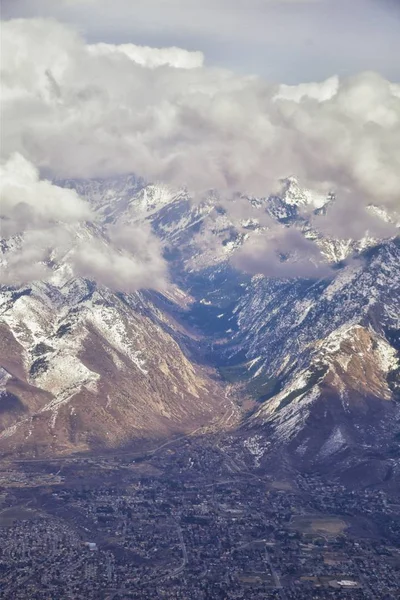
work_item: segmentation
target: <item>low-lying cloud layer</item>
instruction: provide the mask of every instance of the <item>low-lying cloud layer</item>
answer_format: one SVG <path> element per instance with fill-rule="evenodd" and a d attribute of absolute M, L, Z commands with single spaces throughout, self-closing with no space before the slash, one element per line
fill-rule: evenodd
<path fill-rule="evenodd" d="M 83 276 L 115 289 L 130 292 L 142 288 L 163 288 L 167 281 L 167 270 L 160 243 L 146 226 L 129 228 L 129 233 L 123 228 L 111 228 L 105 231 L 96 227 L 96 217 L 88 204 L 78 196 L 74 190 L 59 187 L 48 181 L 40 179 L 37 169 L 19 154 L 14 154 L 0 169 L 0 210 L 1 236 L 9 247 L 5 255 L 5 263 L 0 267 L 2 284 L 15 285 L 29 283 L 39 279 L 50 280 L 55 276 L 54 269 L 63 264 L 67 269 L 67 276 Z"/>
<path fill-rule="evenodd" d="M 239 77 L 228 71 L 204 67 L 202 54 L 174 48 L 156 49 L 131 45 L 87 44 L 73 29 L 54 20 L 21 20 L 4 22 L 2 40 L 2 116 L 3 128 L 2 159 L 4 164 L 15 151 L 26 160 L 23 168 L 15 168 L 15 158 L 4 167 L 8 175 L 5 230 L 7 235 L 20 232 L 55 231 L 58 222 L 73 226 L 87 219 L 87 206 L 71 192 L 38 180 L 33 168 L 39 168 L 49 177 L 85 178 L 134 172 L 150 180 L 159 180 L 176 185 L 186 185 L 195 193 L 214 188 L 227 195 L 235 191 L 264 196 L 274 191 L 280 178 L 295 174 L 303 185 L 324 193 L 333 190 L 338 194 L 335 209 L 330 215 L 330 234 L 340 237 L 350 234 L 358 236 L 373 230 L 375 217 L 365 210 L 370 203 L 392 210 L 400 205 L 400 87 L 371 72 L 344 79 L 333 77 L 324 82 L 289 86 L 270 85 L 258 77 Z M 153 264 L 157 281 L 166 274 L 159 247 L 152 246 L 156 260 L 139 255 L 139 245 L 133 248 L 118 247 L 114 257 L 105 256 L 103 246 L 98 242 L 79 255 L 75 252 L 72 263 L 77 274 L 98 277 L 104 273 L 114 286 L 121 287 L 130 267 L 140 283 L 131 285 L 133 289 L 148 284 L 148 264 Z M 15 189 L 10 182 L 10 168 L 16 178 Z"/>
<path fill-rule="evenodd" d="M 308 278 L 322 278 L 332 275 L 332 270 L 315 242 L 305 238 L 298 229 L 285 227 L 276 223 L 271 223 L 268 231 L 250 238 L 233 258 L 233 264 L 238 268 L 249 273 L 262 274 L 268 277 L 285 278 L 301 277 Z"/>

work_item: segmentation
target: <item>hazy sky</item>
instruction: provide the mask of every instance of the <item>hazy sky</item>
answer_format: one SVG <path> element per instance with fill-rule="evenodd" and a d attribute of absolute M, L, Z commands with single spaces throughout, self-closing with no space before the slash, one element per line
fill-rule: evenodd
<path fill-rule="evenodd" d="M 111 0 L 2 0 L 2 18 L 49 16 L 74 24 L 89 42 L 130 43 L 159 47 L 172 46 L 203 51 L 207 65 L 223 66 L 242 73 L 257 73 L 273 81 L 292 83 L 325 79 L 334 74 L 342 76 L 366 70 L 375 70 L 393 81 L 400 81 L 400 0 Z"/>

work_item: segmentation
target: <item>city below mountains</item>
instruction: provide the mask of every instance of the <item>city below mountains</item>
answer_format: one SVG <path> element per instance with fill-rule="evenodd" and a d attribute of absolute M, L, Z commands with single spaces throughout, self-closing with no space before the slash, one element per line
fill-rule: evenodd
<path fill-rule="evenodd" d="M 283 181 L 281 193 L 269 198 L 238 196 L 227 202 L 214 193 L 201 200 L 192 200 L 186 192 L 128 177 L 100 180 L 61 181 L 57 185 L 72 189 L 89 202 L 97 220 L 80 225 L 74 233 L 77 239 L 109 244 L 108 228 L 150 227 L 160 242 L 170 271 L 168 286 L 154 290 L 126 291 L 71 272 L 67 256 L 48 259 L 51 277 L 21 286 L 9 285 L 1 289 L 0 383 L 0 452 L 4 458 L 35 459 L 125 452 L 129 449 L 153 449 L 183 436 L 214 441 L 218 446 L 239 453 L 246 467 L 256 474 L 273 470 L 283 476 L 300 471 L 326 473 L 348 485 L 397 487 L 400 481 L 400 434 L 399 329 L 400 247 L 398 238 L 342 240 L 317 231 L 308 215 L 328 215 L 336 200 L 331 193 L 326 199 L 301 189 L 294 177 Z M 274 227 L 297 240 L 292 255 L 282 252 L 273 273 L 258 274 L 247 251 Z M 329 268 L 316 264 L 314 274 L 299 261 L 296 275 L 298 237 L 318 247 Z M 21 240 L 11 238 L 2 242 L 3 260 Z"/>

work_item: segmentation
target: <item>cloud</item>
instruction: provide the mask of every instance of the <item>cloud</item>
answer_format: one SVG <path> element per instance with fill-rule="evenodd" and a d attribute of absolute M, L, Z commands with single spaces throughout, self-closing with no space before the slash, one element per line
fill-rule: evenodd
<path fill-rule="evenodd" d="M 284 99 L 299 102 L 306 98 L 318 100 L 320 102 L 329 100 L 337 94 L 339 86 L 339 77 L 335 75 L 320 83 L 304 83 L 296 85 L 291 85 L 281 84 L 273 99 L 277 100 Z"/>
<path fill-rule="evenodd" d="M 269 194 L 278 179 L 294 172 L 303 184 L 323 190 L 334 189 L 348 202 L 363 206 L 376 201 L 385 205 L 397 204 L 400 190 L 400 107 L 399 86 L 374 73 L 364 73 L 354 77 L 304 85 L 296 89 L 271 85 L 256 77 L 238 77 L 229 72 L 210 68 L 172 68 L 166 65 L 154 68 L 155 57 L 161 60 L 164 50 L 154 50 L 152 69 L 143 66 L 149 59 L 148 48 L 143 49 L 142 64 L 138 64 L 140 48 L 135 47 L 136 61 L 123 50 L 102 46 L 101 52 L 96 51 L 69 28 L 56 22 L 37 19 L 9 21 L 3 25 L 3 155 L 17 150 L 36 165 L 54 175 L 69 177 L 90 177 L 135 171 L 147 178 L 188 185 L 194 189 L 209 188 L 239 190 L 257 194 Z"/>
<path fill-rule="evenodd" d="M 168 276 L 166 264 L 162 256 L 162 246 L 146 226 L 132 226 L 101 230 L 96 224 L 96 217 L 88 203 L 78 196 L 74 190 L 59 187 L 48 181 L 40 179 L 37 169 L 19 154 L 15 154 L 0 167 L 0 226 L 4 252 L 1 261 L 1 283 L 8 285 L 26 284 L 36 280 L 51 280 L 59 265 L 66 265 L 68 276 L 83 276 L 114 289 L 130 292 L 143 288 L 163 288 L 167 284 Z"/>
<path fill-rule="evenodd" d="M 132 43 L 155 47 L 176 46 L 204 51 L 208 63 L 247 73 L 254 72 L 267 76 L 271 80 L 292 83 L 324 79 L 334 73 L 344 76 L 368 69 L 379 71 L 391 80 L 400 78 L 400 66 L 397 57 L 400 53 L 398 0 L 242 0 L 118 0 L 84 0 L 78 1 L 56 0 L 2 0 L 2 18 L 23 17 L 53 17 L 73 25 L 91 42 Z"/>
<path fill-rule="evenodd" d="M 331 267 L 326 261 L 317 245 L 312 241 L 306 238 L 299 230 L 276 224 L 271 222 L 269 229 L 249 238 L 235 255 L 232 262 L 237 268 L 252 274 L 261 274 L 268 277 L 274 277 L 283 279 L 296 277 L 311 278 L 319 278 L 331 276 L 333 272 Z"/>
<path fill-rule="evenodd" d="M 40 180 L 37 169 L 19 154 L 15 152 L 8 161 L 0 167 L 0 185 L 1 193 L 0 216 L 3 220 L 1 230 L 4 237 L 21 234 L 29 230 L 35 230 L 46 226 L 50 227 L 61 221 L 65 223 L 74 223 L 86 220 L 92 217 L 91 209 L 74 191 L 58 187 L 45 180 Z"/>
<path fill-rule="evenodd" d="M 120 45 L 101 43 L 88 45 L 89 52 L 96 56 L 108 56 L 113 53 L 124 55 L 137 64 L 150 68 L 154 68 L 166 65 L 171 67 L 189 69 L 203 66 L 204 60 L 204 56 L 202 52 L 191 52 L 177 47 L 165 48 L 155 48 L 144 46 L 139 46 L 132 44 L 118 44 Z"/>
<path fill-rule="evenodd" d="M 74 29 L 53 20 L 23 19 L 3 23 L 2 99 L 3 144 L 1 149 L 4 166 L 7 219 L 2 223 L 7 235 L 31 231 L 41 231 L 41 255 L 32 261 L 45 264 L 50 249 L 57 247 L 49 232 L 62 230 L 65 240 L 61 248 L 71 247 L 72 233 L 91 217 L 86 204 L 73 193 L 39 179 L 36 166 L 50 177 L 94 177 L 130 173 L 180 186 L 185 185 L 198 194 L 214 187 L 226 198 L 237 191 L 265 197 L 278 188 L 280 179 L 294 173 L 302 184 L 322 194 L 334 190 L 338 199 L 329 213 L 329 232 L 336 237 L 359 237 L 380 227 L 376 215 L 367 210 L 370 203 L 394 211 L 400 204 L 400 86 L 371 71 L 347 78 L 332 77 L 325 81 L 291 86 L 270 84 L 256 76 L 241 77 L 229 71 L 203 66 L 203 55 L 174 48 L 145 48 L 135 45 L 87 44 Z M 165 281 L 165 264 L 150 232 L 136 232 L 133 243 L 124 232 L 101 232 L 112 241 L 81 242 L 70 257 L 75 274 L 102 279 L 106 284 L 129 290 Z M 294 259 L 297 273 L 308 274 L 323 267 L 311 241 L 303 247 L 293 233 L 275 231 L 270 241 L 255 239 L 240 258 L 244 269 L 267 269 L 254 263 L 256 251 L 269 261 L 268 271 L 290 273 Z M 33 237 L 25 236 L 21 252 L 34 253 Z M 224 202 L 225 209 L 235 211 L 235 205 Z M 151 247 L 150 257 L 139 248 Z M 6 162 L 15 151 L 21 155 Z M 288 253 L 290 261 L 280 259 Z"/>
<path fill-rule="evenodd" d="M 138 231 L 130 232 L 130 236 L 134 235 L 144 243 L 145 252 L 140 252 L 138 243 L 137 247 L 139 251 L 133 254 L 119 250 L 105 243 L 101 240 L 96 240 L 81 243 L 77 249 L 73 250 L 69 259 L 75 275 L 91 279 L 112 289 L 127 292 L 133 292 L 139 289 L 162 289 L 166 287 L 168 274 L 166 264 L 160 252 L 151 255 L 148 250 L 147 244 L 154 244 L 152 234 L 148 231 L 148 238 L 142 233 L 138 236 Z"/>

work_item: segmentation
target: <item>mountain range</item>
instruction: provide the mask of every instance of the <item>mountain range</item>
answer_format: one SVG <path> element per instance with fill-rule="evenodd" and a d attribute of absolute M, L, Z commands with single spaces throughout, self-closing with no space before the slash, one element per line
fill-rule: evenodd
<path fill-rule="evenodd" d="M 382 239 L 367 237 L 357 242 L 320 233 L 310 215 L 325 215 L 336 200 L 333 194 L 322 196 L 302 189 L 294 177 L 283 180 L 281 192 L 264 199 L 237 195 L 228 200 L 213 192 L 194 200 L 185 189 L 175 190 L 161 184 L 148 184 L 133 176 L 106 179 L 57 181 L 58 185 L 73 189 L 89 202 L 97 220 L 83 225 L 75 235 L 108 243 L 107 227 L 150 226 L 162 245 L 171 276 L 166 290 L 123 292 L 71 273 L 67 259 L 50 262 L 52 277 L 26 285 L 1 287 L 0 386 L 0 452 L 5 456 L 39 457 L 105 451 L 162 442 L 180 434 L 218 435 L 225 445 L 239 449 L 250 467 L 260 471 L 278 463 L 281 469 L 327 469 L 349 481 L 398 483 L 400 474 L 400 346 L 399 331 L 400 245 L 397 237 Z M 330 269 L 295 275 L 285 267 L 298 259 L 296 248 L 278 256 L 278 273 L 255 274 L 243 267 L 243 252 L 249 243 L 261 241 L 276 227 L 278 232 L 290 232 L 317 246 Z M 10 240 L 2 242 L 3 260 L 7 261 Z"/>

